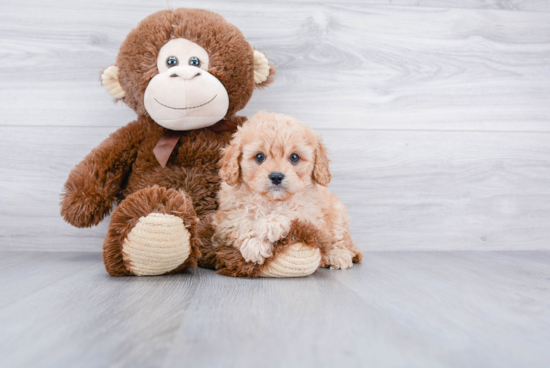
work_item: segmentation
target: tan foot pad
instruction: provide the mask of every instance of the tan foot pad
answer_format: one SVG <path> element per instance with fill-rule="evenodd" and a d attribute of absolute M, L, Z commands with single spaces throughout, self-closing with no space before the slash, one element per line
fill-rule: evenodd
<path fill-rule="evenodd" d="M 316 271 L 320 264 L 321 258 L 320 249 L 302 246 L 302 243 L 296 243 L 291 245 L 290 245 L 286 252 L 277 256 L 267 267 L 260 272 L 260 277 L 301 277 L 310 275 Z"/>
<path fill-rule="evenodd" d="M 144 217 L 141 217 L 136 225 L 130 232 L 124 242 L 122 250 L 124 263 L 136 276 L 155 275 L 160 275 L 170 271 L 176 268 L 184 262 L 190 255 L 190 234 L 186 228 L 182 219 L 173 215 L 152 213 Z"/>

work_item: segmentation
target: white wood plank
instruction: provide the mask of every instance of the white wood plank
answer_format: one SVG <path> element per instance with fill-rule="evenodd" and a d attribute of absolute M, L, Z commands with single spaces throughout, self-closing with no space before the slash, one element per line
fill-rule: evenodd
<path fill-rule="evenodd" d="M 324 135 L 332 153 L 333 189 L 347 205 L 353 218 L 352 231 L 363 249 L 418 250 L 469 249 L 473 250 L 522 249 L 550 249 L 550 186 L 549 135 L 540 133 L 520 133 L 377 131 L 334 132 L 326 131 Z"/>
<path fill-rule="evenodd" d="M 101 261 L 101 256 L 96 252 L 92 253 L 80 252 L 76 253 L 62 252 L 2 252 L 0 259 L 0 273 L 2 282 L 0 282 L 0 308 L 6 305 L 14 302 L 57 282 Z"/>
<path fill-rule="evenodd" d="M 550 105 L 547 97 L 550 93 L 550 13 L 357 4 L 187 1 L 175 2 L 171 6 L 203 7 L 219 12 L 240 28 L 253 45 L 266 52 L 279 68 L 277 82 L 268 89 L 257 93 L 244 113 L 250 114 L 260 109 L 282 112 L 310 121 L 318 128 L 381 129 L 494 130 L 550 131 Z M 0 125 L 79 126 L 121 126 L 134 119 L 134 113 L 124 106 L 114 106 L 98 82 L 99 71 L 113 62 L 120 44 L 131 28 L 146 15 L 167 7 L 166 2 L 120 3 L 102 2 L 35 1 L 4 4 L 0 17 L 0 46 L 4 55 L 0 60 L 0 103 L 3 114 Z M 491 8 L 493 4 L 514 7 L 529 3 L 485 1 L 480 3 Z"/>
<path fill-rule="evenodd" d="M 443 367 L 495 367 L 546 366 L 550 358 L 550 316 L 548 306 L 550 299 L 549 285 L 550 265 L 550 252 L 425 252 L 393 253 L 373 253 L 368 255 L 359 272 L 331 273 L 333 277 L 354 291 L 373 308 L 383 312 L 384 316 L 403 325 L 427 339 L 435 338 L 439 343 L 425 347 L 425 355 L 436 356 Z"/>
<path fill-rule="evenodd" d="M 223 279 L 204 284 L 191 304 L 181 324 L 172 349 L 164 365 L 168 367 L 180 362 L 193 366 L 328 366 L 363 366 L 490 367 L 545 366 L 549 358 L 550 324 L 548 283 L 550 258 L 548 253 L 532 253 L 521 258 L 512 253 L 468 253 L 394 252 L 388 253 L 369 253 L 365 264 L 344 272 L 324 270 L 305 280 L 260 281 Z M 361 297 L 357 299 L 343 285 L 349 287 Z M 539 257 L 545 258 L 545 264 L 532 260 Z"/>
<path fill-rule="evenodd" d="M 433 367 L 546 367 L 550 356 L 550 251 L 527 252 L 370 252 L 363 263 L 350 270 L 322 270 L 305 279 L 238 279 L 221 276 L 203 269 L 172 277 L 116 278 L 107 276 L 99 257 L 88 267 L 0 308 L 0 365 L 8 367 L 92 367 L 115 366 L 171 367 L 175 366 L 240 367 L 368 366 Z M 73 261 L 58 252 L 47 259 L 33 258 L 21 268 L 43 270 L 17 283 L 10 279 L 5 288 L 30 288 L 52 265 L 62 268 Z M 5 257 L 16 257 L 0 251 L 0 265 Z M 5 275 L 0 266 L 0 277 Z"/>
<path fill-rule="evenodd" d="M 389 0 L 389 4 L 402 5 L 408 5 L 431 6 L 435 7 L 462 8 L 498 9 L 505 10 L 536 11 L 550 11 L 550 3 L 545 0 Z"/>
<path fill-rule="evenodd" d="M 375 5 L 388 5 L 405 6 L 428 7 L 454 8 L 489 9 L 501 10 L 520 11 L 550 11 L 550 3 L 545 0 L 346 0 L 345 3 L 355 3 Z M 339 0 L 299 0 L 303 3 L 311 2 L 316 3 L 343 3 Z M 186 1 L 168 1 L 175 6 L 185 6 Z M 294 2 L 297 0 L 281 0 L 277 3 Z M 253 0 L 256 2 L 269 2 L 269 0 Z"/>
<path fill-rule="evenodd" d="M 131 359 L 134 366 L 151 367 L 159 366 L 168 349 L 182 317 L 200 282 L 199 278 L 192 274 L 144 278 L 112 278 L 106 272 L 99 256 L 95 264 L 36 292 L 28 297 L 10 304 L 0 309 L 0 327 L 2 331 L 0 338 L 0 365 L 7 367 L 26 367 L 30 365 L 44 367 L 70 367 L 75 366 L 90 367 L 127 366 L 123 363 Z"/>
<path fill-rule="evenodd" d="M 333 181 L 331 188 L 346 203 L 353 218 L 352 233 L 362 250 L 445 250 L 550 249 L 550 146 L 548 133 L 385 131 L 321 130 L 327 145 L 331 150 Z M 0 127 L 0 178 L 0 249 L 68 250 L 100 251 L 107 229 L 108 219 L 94 229 L 76 229 L 63 222 L 59 214 L 59 194 L 69 172 L 86 154 L 111 132 L 114 128 L 84 128 Z"/>
<path fill-rule="evenodd" d="M 266 279 L 255 280 L 224 277 L 207 278 L 197 291 L 182 321 L 163 366 L 167 368 L 178 364 L 202 367 L 284 367 L 316 367 L 407 366 L 417 359 L 413 352 L 437 342 L 407 329 L 384 315 L 383 311 L 373 308 L 339 282 L 325 269 L 307 278 L 274 280 Z M 424 362 L 428 366 L 436 364 L 432 356 L 427 356 Z M 366 268 L 358 267 L 352 271 L 361 272 Z"/>

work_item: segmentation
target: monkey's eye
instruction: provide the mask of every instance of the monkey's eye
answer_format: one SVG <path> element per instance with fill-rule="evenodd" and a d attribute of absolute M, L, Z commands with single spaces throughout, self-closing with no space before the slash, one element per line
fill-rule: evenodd
<path fill-rule="evenodd" d="M 298 162 L 300 158 L 297 154 L 293 153 L 294 154 L 291 154 L 289 159 L 292 163 L 296 163 Z"/>
<path fill-rule="evenodd" d="M 189 60 L 189 64 L 190 66 L 194 66 L 199 67 L 200 65 L 200 61 L 198 57 L 191 57 Z"/>
<path fill-rule="evenodd" d="M 263 163 L 265 160 L 265 155 L 262 153 L 258 153 L 255 157 L 256 162 L 261 163 Z"/>
<path fill-rule="evenodd" d="M 177 57 L 173 56 L 169 56 L 166 61 L 167 66 L 169 67 L 173 67 L 178 65 L 178 61 Z"/>

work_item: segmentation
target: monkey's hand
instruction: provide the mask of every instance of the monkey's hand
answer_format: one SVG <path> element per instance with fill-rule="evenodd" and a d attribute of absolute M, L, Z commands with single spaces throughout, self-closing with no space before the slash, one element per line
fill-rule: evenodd
<path fill-rule="evenodd" d="M 67 222 L 77 227 L 90 227 L 98 224 L 112 209 L 112 204 L 121 191 L 125 180 L 137 155 L 137 148 L 147 130 L 141 127 L 140 122 L 136 121 L 120 128 L 106 139 L 89 154 L 70 173 L 62 193 L 61 214 Z"/>
<path fill-rule="evenodd" d="M 97 182 L 92 173 L 86 170 L 87 166 L 85 161 L 74 168 L 65 184 L 61 204 L 61 214 L 66 221 L 76 227 L 89 227 L 97 225 L 112 209 L 112 200 L 108 199 L 107 196 Z"/>

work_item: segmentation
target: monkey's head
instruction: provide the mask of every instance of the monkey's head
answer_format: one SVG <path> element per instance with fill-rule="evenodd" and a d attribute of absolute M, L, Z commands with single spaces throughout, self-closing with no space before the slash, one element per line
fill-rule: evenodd
<path fill-rule="evenodd" d="M 198 9 L 178 9 L 157 12 L 144 19 L 127 37 L 121 46 L 115 65 L 109 67 L 102 74 L 102 84 L 115 99 L 123 101 L 140 115 L 148 115 L 158 124 L 171 130 L 189 130 L 203 128 L 213 125 L 222 119 L 230 119 L 238 111 L 244 108 L 256 87 L 263 87 L 271 82 L 274 71 L 264 54 L 254 49 L 235 26 L 227 22 L 218 14 Z"/>

